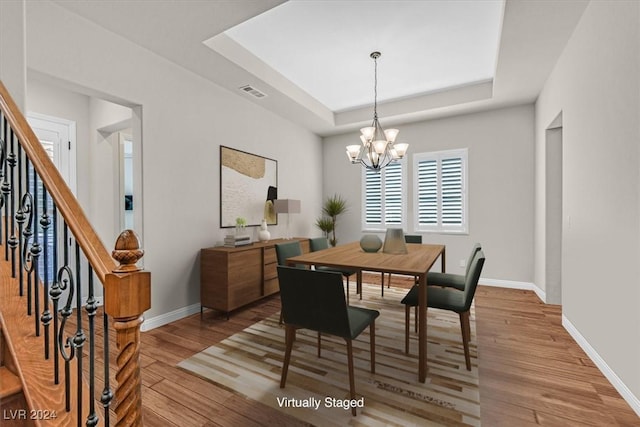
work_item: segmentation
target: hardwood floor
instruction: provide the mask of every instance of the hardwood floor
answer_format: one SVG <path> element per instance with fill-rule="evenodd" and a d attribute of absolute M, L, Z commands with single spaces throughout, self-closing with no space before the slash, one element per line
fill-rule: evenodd
<path fill-rule="evenodd" d="M 560 307 L 541 304 L 533 292 L 480 286 L 476 294 L 476 327 L 478 344 L 482 423 L 486 426 L 519 426 L 534 425 L 557 426 L 639 426 L 640 420 L 562 327 Z M 195 315 L 142 334 L 143 390 L 144 426 L 218 426 L 305 425 L 291 417 L 193 376 L 175 367 L 176 363 L 279 310 L 279 299 L 276 295 L 232 314 L 228 321 L 220 314 L 207 310 L 203 319 Z M 408 286 L 410 281 L 394 275 L 393 286 Z"/>

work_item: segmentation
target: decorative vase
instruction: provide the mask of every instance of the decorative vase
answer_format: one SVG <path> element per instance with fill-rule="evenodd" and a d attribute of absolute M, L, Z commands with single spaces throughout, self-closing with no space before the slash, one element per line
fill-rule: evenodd
<path fill-rule="evenodd" d="M 267 226 L 266 219 L 263 219 L 260 226 L 260 230 L 258 233 L 258 239 L 261 241 L 266 241 L 270 240 L 271 235 L 267 228 Z"/>
<path fill-rule="evenodd" d="M 389 228 L 386 232 L 384 244 L 383 253 L 394 254 L 406 254 L 408 253 L 405 241 L 404 233 L 403 229 L 399 228 Z"/>
<path fill-rule="evenodd" d="M 364 252 L 374 253 L 379 251 L 382 246 L 382 241 L 377 235 L 371 234 L 367 234 L 362 237 L 360 241 L 360 245 Z"/>

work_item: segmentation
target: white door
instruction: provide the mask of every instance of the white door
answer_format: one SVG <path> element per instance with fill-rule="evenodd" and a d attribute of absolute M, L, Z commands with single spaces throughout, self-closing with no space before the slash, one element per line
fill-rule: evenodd
<path fill-rule="evenodd" d="M 27 113 L 27 119 L 34 132 L 45 148 L 50 157 L 74 195 L 76 194 L 75 153 L 76 126 L 75 122 L 70 120 L 33 113 Z"/>

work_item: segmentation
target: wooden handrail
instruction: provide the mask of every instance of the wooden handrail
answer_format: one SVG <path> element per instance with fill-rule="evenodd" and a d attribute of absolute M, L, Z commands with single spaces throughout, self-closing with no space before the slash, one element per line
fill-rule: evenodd
<path fill-rule="evenodd" d="M 116 264 L 88 220 L 82 208 L 57 169 L 50 160 L 44 148 L 13 100 L 3 83 L 0 80 L 0 108 L 5 112 L 5 116 L 47 190 L 70 229 L 100 281 L 105 284 L 107 274 L 111 273 L 116 268 Z M 8 147 L 11 141 L 6 141 Z"/>

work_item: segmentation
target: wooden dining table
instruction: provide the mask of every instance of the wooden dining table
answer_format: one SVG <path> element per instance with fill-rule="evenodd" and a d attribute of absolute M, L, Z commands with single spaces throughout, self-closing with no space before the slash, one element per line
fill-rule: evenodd
<path fill-rule="evenodd" d="M 442 272 L 445 272 L 445 246 L 429 244 L 406 244 L 408 254 L 391 254 L 380 252 L 371 253 L 362 251 L 358 241 L 318 251 L 307 253 L 286 259 L 288 265 L 302 264 L 346 268 L 356 271 L 358 287 L 360 289 L 363 271 L 376 271 L 384 273 L 392 273 L 415 276 L 418 280 L 419 288 L 418 327 L 418 355 L 419 359 L 418 376 L 420 382 L 426 382 L 427 362 L 427 273 L 440 256 Z"/>

